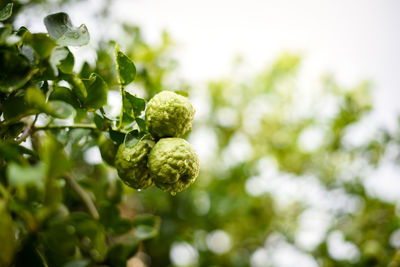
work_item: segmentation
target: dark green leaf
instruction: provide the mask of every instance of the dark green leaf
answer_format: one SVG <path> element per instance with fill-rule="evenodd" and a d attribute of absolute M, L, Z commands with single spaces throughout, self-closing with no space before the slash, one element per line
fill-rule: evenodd
<path fill-rule="evenodd" d="M 65 267 L 85 267 L 89 266 L 90 262 L 87 260 L 74 260 L 69 262 L 62 266 Z"/>
<path fill-rule="evenodd" d="M 130 109 L 132 110 L 135 117 L 136 118 L 140 116 L 141 114 L 145 109 L 145 100 L 141 98 L 139 98 L 127 92 L 125 92 L 125 98 L 128 100 L 129 104 L 125 103 L 123 104 L 125 104 L 124 108 Z"/>
<path fill-rule="evenodd" d="M 25 56 L 9 50 L 0 50 L 0 91 L 9 92 L 22 87 L 25 83 L 29 81 L 33 74 L 37 72 L 37 69 L 32 69 L 29 60 Z"/>
<path fill-rule="evenodd" d="M 9 97 L 8 97 L 4 103 L 3 104 L 3 113 L 5 120 L 20 118 L 30 115 L 34 114 L 36 110 L 34 110 L 28 106 L 23 95 L 13 95 Z"/>
<path fill-rule="evenodd" d="M 22 146 L 12 143 L 0 142 L 0 159 L 6 160 L 9 161 L 14 161 L 19 162 L 22 156 L 22 154 L 34 155 L 33 151 L 30 150 Z"/>
<path fill-rule="evenodd" d="M 0 199 L 0 237 L 2 248 L 0 251 L 0 266 L 9 266 L 11 263 L 17 250 L 18 243 L 16 237 L 16 228 L 14 224 L 13 220 L 7 208 L 7 203 L 2 199 Z"/>
<path fill-rule="evenodd" d="M 140 118 L 136 118 L 135 120 L 141 132 L 145 132 L 147 131 L 146 126 L 145 120 L 144 120 Z"/>
<path fill-rule="evenodd" d="M 92 73 L 88 80 L 84 80 L 87 90 L 87 97 L 84 102 L 85 106 L 91 109 L 98 109 L 102 107 L 103 105 L 107 104 L 107 99 L 108 87 L 104 80 L 98 75 L 96 73 Z"/>
<path fill-rule="evenodd" d="M 152 238 L 157 235 L 159 230 L 160 224 L 160 218 L 156 216 L 148 214 L 143 214 L 145 215 L 140 215 L 135 219 L 134 224 L 133 222 L 136 231 L 135 232 L 135 236 L 141 240 L 144 240 Z"/>
<path fill-rule="evenodd" d="M 110 127 L 111 123 L 107 118 L 103 118 L 103 117 L 97 114 L 95 114 L 94 117 L 94 122 L 96 126 L 98 129 L 103 131 L 106 130 Z"/>
<path fill-rule="evenodd" d="M 131 230 L 132 226 L 131 222 L 125 219 L 122 219 L 118 208 L 114 203 L 104 203 L 99 209 L 100 219 L 101 223 L 109 230 L 118 235 L 124 234 L 130 230 Z"/>
<path fill-rule="evenodd" d="M 56 40 L 57 44 L 64 46 L 80 46 L 88 44 L 90 37 L 87 28 L 83 23 L 80 27 L 74 27 L 67 13 L 59 12 L 61 13 L 57 13 L 49 15 L 44 19 L 44 23 L 51 38 Z"/>
<path fill-rule="evenodd" d="M 110 137 L 112 140 L 118 144 L 119 144 L 123 143 L 125 138 L 125 134 L 121 133 L 122 132 L 115 131 L 110 129 L 109 131 Z"/>
<path fill-rule="evenodd" d="M 135 78 L 136 74 L 136 68 L 134 64 L 125 54 L 120 51 L 119 50 L 117 45 L 116 48 L 116 58 L 118 75 L 121 86 L 125 86 L 132 82 Z"/>
<path fill-rule="evenodd" d="M 89 78 L 91 73 L 92 73 L 92 69 L 89 64 L 89 63 L 85 61 L 83 65 L 82 66 L 81 70 L 79 74 L 81 78 L 89 79 L 87 78 Z"/>
<path fill-rule="evenodd" d="M 13 3 L 8 3 L 4 8 L 0 10 L 0 21 L 4 21 L 8 19 L 10 16 L 11 18 L 12 13 Z"/>
<path fill-rule="evenodd" d="M 126 237 L 121 241 L 117 244 L 111 247 L 108 252 L 107 255 L 106 263 L 113 267 L 126 267 L 126 263 L 128 259 L 135 255 L 138 250 L 140 242 L 140 240 L 134 237 L 130 236 Z"/>

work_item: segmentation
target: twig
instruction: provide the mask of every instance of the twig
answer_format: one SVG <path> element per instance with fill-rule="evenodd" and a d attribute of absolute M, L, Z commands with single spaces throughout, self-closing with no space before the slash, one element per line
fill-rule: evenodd
<path fill-rule="evenodd" d="M 92 200 L 87 192 L 70 176 L 64 176 L 64 178 L 66 181 L 80 197 L 85 204 L 89 212 L 92 216 L 93 218 L 98 219 L 99 219 L 99 214 Z"/>
<path fill-rule="evenodd" d="M 33 131 L 45 130 L 56 129 L 86 129 L 95 130 L 97 129 L 95 125 L 91 124 L 75 124 L 73 125 L 50 125 L 39 127 L 37 127 L 33 128 Z"/>

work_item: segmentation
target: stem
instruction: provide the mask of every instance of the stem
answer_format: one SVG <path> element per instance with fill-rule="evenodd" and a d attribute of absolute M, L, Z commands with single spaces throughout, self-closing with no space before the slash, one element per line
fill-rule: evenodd
<path fill-rule="evenodd" d="M 123 120 L 123 116 L 124 106 L 123 107 L 125 94 L 124 87 L 123 88 L 122 84 L 120 84 L 121 100 L 121 105 L 120 118 L 118 128 L 118 130 L 121 129 Z"/>
<path fill-rule="evenodd" d="M 57 129 L 88 129 L 95 130 L 97 129 L 95 125 L 91 124 L 75 124 L 73 125 L 49 125 L 40 127 L 36 127 L 35 126 L 34 131 L 44 130 Z"/>
<path fill-rule="evenodd" d="M 93 218 L 98 219 L 99 219 L 99 214 L 92 200 L 87 192 L 70 176 L 65 176 L 64 178 L 66 181 L 72 188 L 80 197 L 86 206 L 89 212 L 92 216 Z"/>

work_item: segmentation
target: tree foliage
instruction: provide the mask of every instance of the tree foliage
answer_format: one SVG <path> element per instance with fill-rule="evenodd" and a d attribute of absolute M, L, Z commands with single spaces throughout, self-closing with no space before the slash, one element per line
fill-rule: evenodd
<path fill-rule="evenodd" d="M 160 45 L 148 45 L 137 26 L 122 25 L 125 35 L 119 46 L 113 40 L 104 40 L 98 45 L 96 63 L 77 66 L 70 46 L 80 46 L 89 43 L 89 30 L 83 25 L 75 27 L 66 13 L 51 14 L 44 19 L 48 33 L 31 33 L 27 27 L 16 28 L 11 24 L 24 5 L 17 2 L 13 5 L 0 2 L 0 21 L 4 22 L 0 30 L 0 238 L 2 246 L 0 253 L 0 266 L 126 266 L 129 259 L 138 259 L 150 266 L 166 266 L 179 263 L 172 255 L 173 249 L 183 245 L 192 257 L 182 265 L 206 266 L 280 266 L 274 259 L 282 248 L 312 259 L 320 266 L 400 266 L 399 235 L 400 221 L 398 208 L 393 201 L 384 200 L 369 192 L 365 185 L 366 176 L 388 162 L 398 166 L 399 159 L 400 131 L 394 133 L 383 129 L 370 129 L 373 133 L 369 139 L 354 144 L 348 139 L 355 129 L 367 120 L 372 109 L 371 86 L 367 81 L 345 89 L 330 75 L 324 76 L 318 90 L 302 92 L 296 84 L 301 57 L 286 53 L 259 73 L 244 78 L 234 72 L 231 76 L 212 81 L 205 88 L 193 87 L 173 76 L 177 63 L 170 55 L 171 39 L 165 32 Z M 190 188 L 174 196 L 154 188 L 143 191 L 132 190 L 121 182 L 111 160 L 117 146 L 124 142 L 135 142 L 147 133 L 143 115 L 148 99 L 164 89 L 173 89 L 179 93 L 197 96 L 200 103 L 189 139 L 204 147 L 199 179 Z M 317 240 L 307 244 L 301 236 L 305 232 L 302 220 L 322 221 L 326 222 Z M 110 110 L 109 92 L 120 93 L 121 112 L 115 117 Z M 90 152 L 98 148 L 106 164 L 93 163 L 90 159 Z M 346 247 L 347 255 L 335 254 L 334 241 Z M 134 90 L 141 90 L 142 99 Z"/>

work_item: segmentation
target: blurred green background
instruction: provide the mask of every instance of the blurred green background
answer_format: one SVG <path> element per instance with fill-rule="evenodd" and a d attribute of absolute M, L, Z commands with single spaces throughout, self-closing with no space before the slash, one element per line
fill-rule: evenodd
<path fill-rule="evenodd" d="M 149 44 L 140 27 L 116 20 L 116 14 L 110 14 L 108 8 L 112 1 L 96 2 L 97 7 L 86 17 L 79 17 L 80 21 L 95 21 L 97 25 L 114 24 L 118 26 L 118 35 L 113 33 L 113 39 L 120 43 L 121 49 L 135 62 L 139 76 L 129 90 L 148 99 L 161 90 L 174 90 L 187 92 L 197 111 L 192 131 L 188 137 L 199 153 L 201 162 L 201 172 L 195 184 L 175 197 L 154 188 L 139 192 L 123 187 L 122 203 L 118 206 L 123 217 L 132 218 L 141 213 L 151 213 L 161 217 L 160 235 L 141 244 L 138 254 L 128 262 L 128 266 L 389 266 L 400 266 L 400 196 L 390 191 L 374 190 L 375 184 L 386 183 L 388 188 L 399 185 L 384 177 L 389 176 L 399 179 L 400 143 L 400 128 L 387 129 L 369 121 L 369 116 L 374 111 L 372 95 L 375 87 L 368 81 L 360 81 L 350 86 L 344 86 L 338 82 L 333 74 L 321 71 L 321 80 L 311 89 L 298 88 L 303 58 L 300 54 L 287 52 L 275 55 L 275 60 L 257 71 L 245 74 L 246 63 L 240 58 L 233 62 L 230 73 L 203 83 L 192 83 L 179 76 L 179 64 L 173 55 L 175 47 L 174 38 L 165 32 L 160 34 L 159 42 Z M 70 155 L 81 184 L 101 184 L 103 180 L 115 181 L 117 188 L 121 186 L 115 170 L 98 160 L 99 153 L 93 142 L 87 141 L 83 146 L 79 140 L 87 133 L 76 131 L 75 139 L 65 140 L 69 145 Z M 89 28 L 89 32 L 98 32 L 88 48 L 80 48 L 74 51 L 76 57 L 89 51 L 95 60 L 91 68 L 102 76 L 114 91 L 109 94 L 109 113 L 117 109 L 118 90 L 108 32 Z M 76 1 L 21 1 L 20 6 L 16 1 L 15 22 L 24 21 L 41 24 L 42 16 L 30 17 L 35 12 L 42 14 L 56 10 L 73 9 Z M 66 194 L 67 200 L 74 204 L 74 196 Z M 369 131 L 366 138 L 359 137 L 360 132 Z M 94 195 L 105 195 L 100 189 Z M 95 5 L 92 0 L 87 7 Z"/>

